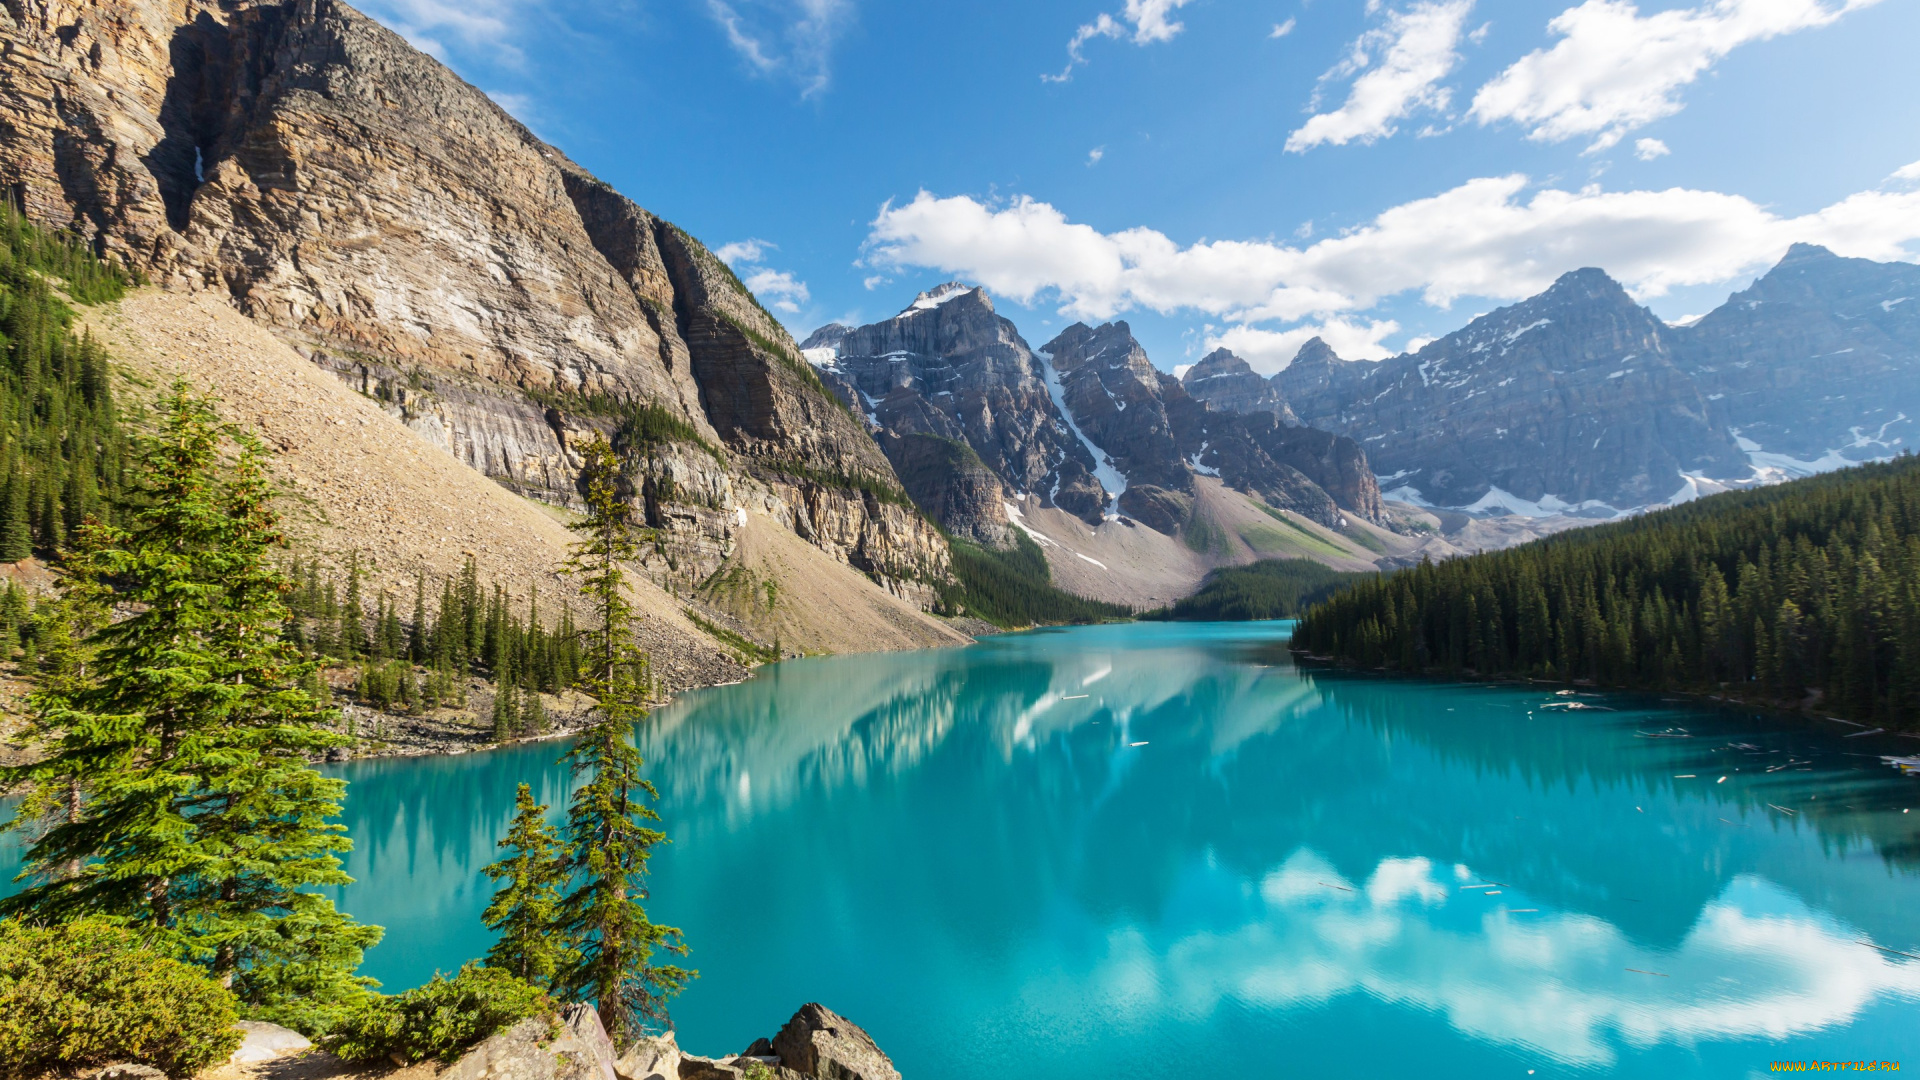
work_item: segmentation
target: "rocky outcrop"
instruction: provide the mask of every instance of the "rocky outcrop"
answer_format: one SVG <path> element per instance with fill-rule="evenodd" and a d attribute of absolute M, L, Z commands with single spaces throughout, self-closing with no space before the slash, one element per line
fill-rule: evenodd
<path fill-rule="evenodd" d="M 898 594 L 930 602 L 948 556 L 936 531 L 907 505 L 887 458 L 810 371 L 790 337 L 704 246 L 593 178 L 436 61 L 337 0 L 32 0 L 0 11 L 0 181 L 35 220 L 66 227 L 172 288 L 212 290 L 388 405 L 418 431 L 526 495 L 572 502 L 577 439 L 598 430 L 622 443 L 650 519 L 665 522 L 657 573 L 699 580 L 726 558 L 741 507 L 759 504 Z"/>
<path fill-rule="evenodd" d="M 863 1029 L 820 1005 L 811 1002 L 800 1009 L 773 1039 L 759 1039 L 743 1053 L 725 1058 L 700 1057 L 680 1050 L 673 1032 L 641 1038 L 611 1065 L 616 1080 L 750 1080 L 756 1076 L 773 1080 L 900 1080 L 900 1073 Z"/>
<path fill-rule="evenodd" d="M 487 1038 L 438 1074 L 440 1080 L 619 1080 L 615 1065 L 617 1055 L 599 1016 L 591 1005 L 569 1005 L 556 1024 L 545 1017 L 529 1018 Z"/>
<path fill-rule="evenodd" d="M 1796 472 L 1885 457 L 1913 447 L 1920 436 L 1920 266 L 1842 258 L 1821 247 L 1796 243 L 1771 271 L 1691 326 L 1671 329 L 1676 357 L 1724 417 L 1733 433 L 1764 469 Z"/>
<path fill-rule="evenodd" d="M 1270 412 L 1284 424 L 1297 427 L 1300 422 L 1272 381 L 1258 375 L 1246 361 L 1227 349 L 1219 347 L 1181 375 L 1181 383 L 1189 395 L 1214 411 L 1245 413 Z"/>
<path fill-rule="evenodd" d="M 1191 504 L 1194 474 L 1218 476 L 1228 487 L 1257 495 L 1271 507 L 1292 511 L 1335 528 L 1350 514 L 1376 524 L 1386 521 L 1384 507 L 1365 453 L 1353 439 L 1284 423 L 1278 411 L 1264 408 L 1250 413 L 1217 410 L 1189 394 L 1182 382 L 1154 367 L 1124 321 L 1093 328 L 1075 323 L 1040 350 L 1056 370 L 1073 423 L 1118 477 L 1119 510 L 1165 533 Z M 1212 369 L 1229 371 L 1236 358 L 1214 354 Z"/>
<path fill-rule="evenodd" d="M 1617 511 L 1660 504 L 1692 491 L 1690 476 L 1735 477 L 1750 471 L 1717 406 L 1676 359 L 1674 333 L 1600 270 L 1584 269 L 1564 275 L 1548 291 L 1527 301 L 1491 312 L 1416 352 L 1376 363 L 1342 361 L 1316 339 L 1274 380 L 1286 399 L 1307 424 L 1362 440 L 1372 468 L 1400 495 L 1450 507 L 1555 511 L 1606 517 Z"/>
<path fill-rule="evenodd" d="M 771 1041 L 771 1047 L 783 1065 L 804 1075 L 817 1076 L 827 1080 L 900 1080 L 900 1075 L 886 1056 L 863 1029 L 815 1002 L 801 1008 Z"/>
<path fill-rule="evenodd" d="M 929 434 L 882 431 L 877 437 L 905 487 L 918 506 L 945 526 L 953 534 L 990 547 L 1005 548 L 1011 543 L 1006 505 L 1007 494 L 1000 480 L 967 442 Z"/>
<path fill-rule="evenodd" d="M 894 318 L 857 328 L 834 324 L 818 330 L 802 344 L 824 379 L 877 429 L 901 436 L 921 435 L 966 445 L 1013 492 L 1030 493 L 1096 521 L 1107 496 L 1093 476 L 1093 457 L 1070 430 L 1048 388 L 1042 366 L 1010 321 L 996 314 L 986 291 L 954 283 L 923 293 Z M 880 439 L 897 471 L 917 473 L 909 490 L 954 533 L 979 539 L 1006 534 L 1006 513 L 985 507 L 979 475 L 967 467 L 954 474 L 955 490 L 949 494 L 932 490 L 936 478 L 914 462 L 905 462 L 895 454 L 914 447 L 922 457 L 932 451 L 924 441 Z M 928 499 L 961 515 L 950 518 L 932 507 Z M 986 514 L 984 529 L 975 530 L 981 514 Z"/>

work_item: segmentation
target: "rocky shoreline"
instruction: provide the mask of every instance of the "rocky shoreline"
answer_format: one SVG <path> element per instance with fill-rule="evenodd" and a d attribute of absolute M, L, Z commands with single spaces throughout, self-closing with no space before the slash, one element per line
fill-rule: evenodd
<path fill-rule="evenodd" d="M 290 1030 L 272 1024 L 242 1022 L 247 1037 L 225 1065 L 201 1073 L 197 1080 L 460 1080 L 900 1080 L 900 1072 L 864 1029 L 820 1004 L 808 1002 L 770 1038 L 759 1038 L 741 1054 L 705 1057 L 681 1049 L 674 1032 L 642 1037 L 626 1048 L 615 1047 L 593 1005 L 569 1005 L 554 1022 L 534 1017 L 493 1034 L 453 1061 L 372 1069 L 340 1060 Z M 160 1071 L 141 1064 L 118 1064 L 94 1071 L 87 1080 L 167 1080 Z"/>

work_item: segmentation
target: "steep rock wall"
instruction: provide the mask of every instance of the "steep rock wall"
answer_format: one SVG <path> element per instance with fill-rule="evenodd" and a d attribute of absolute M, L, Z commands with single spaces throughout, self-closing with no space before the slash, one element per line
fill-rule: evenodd
<path fill-rule="evenodd" d="M 695 581 L 725 561 L 741 508 L 757 504 L 898 594 L 929 602 L 948 565 L 944 544 L 929 523 L 885 497 L 900 487 L 884 454 L 808 372 L 790 338 L 705 248 L 596 180 L 451 72 L 343 3 L 319 0 L 14 0 L 0 14 L 0 181 L 36 221 L 69 228 L 172 288 L 215 291 L 467 462 L 523 493 L 558 503 L 574 502 L 575 440 L 595 430 L 619 437 L 640 404 L 671 419 L 672 437 L 623 447 L 650 520 L 664 523 L 658 573 Z"/>

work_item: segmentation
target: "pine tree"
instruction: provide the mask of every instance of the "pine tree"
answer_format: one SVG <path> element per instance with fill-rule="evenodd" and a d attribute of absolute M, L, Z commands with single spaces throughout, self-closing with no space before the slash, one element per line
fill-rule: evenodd
<path fill-rule="evenodd" d="M 497 743 L 506 743 L 512 741 L 520 725 L 520 711 L 517 706 L 514 688 L 510 680 L 504 677 L 496 683 L 492 714 L 493 740 Z"/>
<path fill-rule="evenodd" d="M 548 730 L 549 720 L 541 693 L 536 686 L 530 686 L 524 690 L 520 719 L 521 731 L 523 735 L 532 736 L 543 734 Z"/>
<path fill-rule="evenodd" d="M 534 802 L 529 785 L 521 782 L 516 793 L 516 813 L 498 846 L 512 853 L 484 868 L 484 873 L 496 882 L 505 881 L 482 916 L 483 924 L 500 935 L 485 957 L 488 966 L 503 969 L 536 985 L 551 986 L 559 970 L 578 958 L 556 926 L 561 892 L 567 878 L 557 832 L 544 818 L 549 807 Z"/>
<path fill-rule="evenodd" d="M 303 688 L 313 669 L 282 635 L 289 584 L 272 557 L 283 545 L 260 445 L 239 434 L 237 463 L 222 467 L 223 434 L 210 403 L 178 381 L 159 402 L 160 430 L 140 451 L 137 510 L 128 529 L 92 523 L 67 564 L 62 596 L 82 609 L 134 611 L 93 634 L 93 658 L 83 685 L 47 701 L 45 721 L 63 733 L 35 773 L 76 777 L 86 800 L 76 820 L 62 821 L 31 843 L 25 863 L 41 880 L 0 903 L 0 913 L 53 922 L 101 914 L 143 931 L 202 963 L 266 1016 L 337 1006 L 364 990 L 352 971 L 382 931 L 354 923 L 317 890 L 350 883 L 336 856 L 351 844 L 331 818 L 338 813 L 346 783 L 321 776 L 307 761 L 346 740 L 327 729 L 328 709 Z"/>
<path fill-rule="evenodd" d="M 647 862 L 652 848 L 666 840 L 663 833 L 645 823 L 661 820 L 651 805 L 658 793 L 639 773 L 643 762 L 631 740 L 634 725 L 643 718 L 652 687 L 648 659 L 635 642 L 622 562 L 635 557 L 638 543 L 628 504 L 618 496 L 619 461 L 603 438 L 584 447 L 587 517 L 573 527 L 582 534 L 565 567 L 599 615 L 599 626 L 590 632 L 580 685 L 596 702 L 597 723 L 565 755 L 575 776 L 586 778 L 571 800 L 565 830 L 568 875 L 578 884 L 562 903 L 559 926 L 580 953 L 555 982 L 569 994 L 593 1000 L 617 1042 L 638 1032 L 645 1021 L 666 1018 L 666 1002 L 697 974 L 677 966 L 652 964 L 655 949 L 682 955 L 686 950 L 679 929 L 652 923 L 645 911 Z"/>
<path fill-rule="evenodd" d="M 32 556 L 33 539 L 28 511 L 28 479 L 16 468 L 7 478 L 3 505 L 0 505 L 0 562 L 15 562 Z"/>
<path fill-rule="evenodd" d="M 427 621 L 425 601 L 425 576 L 423 571 L 417 578 L 416 598 L 409 632 L 408 647 L 408 657 L 414 664 L 426 664 L 431 657 L 430 630 Z"/>

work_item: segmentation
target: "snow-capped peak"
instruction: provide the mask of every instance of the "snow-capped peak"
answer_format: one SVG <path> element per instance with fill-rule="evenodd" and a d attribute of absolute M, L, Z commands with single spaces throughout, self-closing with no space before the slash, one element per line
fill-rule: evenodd
<path fill-rule="evenodd" d="M 913 302 L 900 314 L 907 315 L 917 311 L 934 309 L 953 299 L 973 291 L 973 287 L 959 282 L 949 282 L 931 290 L 919 293 Z"/>

